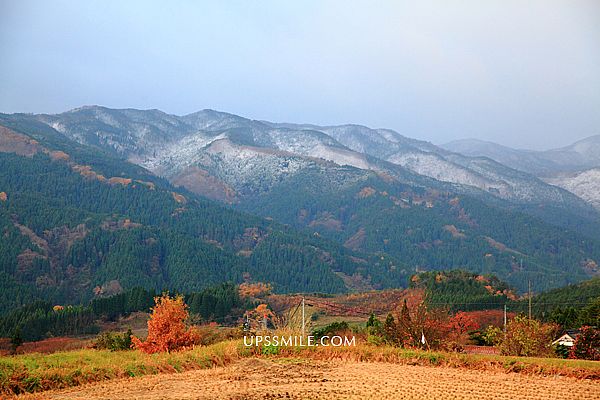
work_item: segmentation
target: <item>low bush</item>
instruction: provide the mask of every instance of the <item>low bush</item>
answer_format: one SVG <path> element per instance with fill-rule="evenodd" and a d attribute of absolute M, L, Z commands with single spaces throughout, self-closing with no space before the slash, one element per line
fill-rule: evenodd
<path fill-rule="evenodd" d="M 573 346 L 569 354 L 569 358 L 584 359 L 589 360 L 600 361 L 600 330 L 589 326 L 585 326 L 581 328 L 581 332 L 577 337 Z"/>
<path fill-rule="evenodd" d="M 230 340 L 240 339 L 244 336 L 244 332 L 241 327 L 226 327 L 220 326 L 215 323 L 209 323 L 211 324 L 200 325 L 195 327 L 196 331 L 199 335 L 200 339 L 198 343 L 203 346 L 208 346 L 217 343 Z"/>
<path fill-rule="evenodd" d="M 558 330 L 558 325 L 548 323 L 544 323 L 534 319 L 530 319 L 524 316 L 518 316 L 507 323 L 506 332 L 502 332 L 499 328 L 492 328 L 488 330 L 488 339 L 495 344 L 503 355 L 535 357 L 550 357 L 554 355 L 554 349 L 552 345 L 552 341 Z"/>
<path fill-rule="evenodd" d="M 313 336 L 318 339 L 324 336 L 329 336 L 345 332 L 350 330 L 348 323 L 344 321 L 338 322 L 333 322 L 321 328 L 315 329 L 312 333 Z"/>
<path fill-rule="evenodd" d="M 124 333 L 112 332 L 106 332 L 99 334 L 94 343 L 92 347 L 98 349 L 104 349 L 112 351 L 130 350 L 132 346 L 132 332 L 129 328 L 128 331 Z"/>

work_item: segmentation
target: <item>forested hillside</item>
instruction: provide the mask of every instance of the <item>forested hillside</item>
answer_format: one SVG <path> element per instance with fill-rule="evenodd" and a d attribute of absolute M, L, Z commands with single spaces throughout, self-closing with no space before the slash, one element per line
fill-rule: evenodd
<path fill-rule="evenodd" d="M 570 214 L 548 205 L 520 213 L 523 204 L 511 206 L 492 196 L 470 196 L 463 188 L 455 193 L 452 186 L 349 150 L 320 131 L 263 130 L 263 124 L 228 114 L 204 111 L 181 119 L 156 111 L 122 110 L 118 112 L 85 108 L 67 115 L 72 119 L 42 121 L 31 115 L 1 115 L 0 153 L 3 169 L 0 175 L 0 220 L 6 239 L 2 244 L 3 289 L 0 298 L 4 307 L 28 303 L 36 299 L 55 299 L 60 302 L 76 302 L 140 285 L 148 288 L 192 291 L 226 280 L 238 282 L 244 277 L 273 283 L 277 292 L 311 291 L 338 292 L 360 288 L 404 287 L 413 272 L 462 268 L 478 274 L 494 274 L 522 292 L 530 279 L 536 292 L 580 281 L 599 273 L 600 242 L 590 231 L 595 222 L 589 220 L 580 233 L 545 222 L 548 218 L 570 219 Z M 167 133 L 180 137 L 192 128 L 213 129 L 182 153 L 177 146 L 171 156 L 160 158 L 166 165 L 189 162 L 195 184 L 220 196 L 231 208 L 220 207 L 119 157 L 145 157 L 144 165 L 154 163 L 148 142 L 159 146 L 171 140 Z M 301 155 L 323 150 L 326 158 L 334 154 L 338 163 Z M 216 140 L 220 132 L 226 126 L 228 140 Z M 232 208 L 269 218 L 264 219 L 232 210 Z M 194 163 L 202 161 L 207 170 L 197 169 Z M 68 137 L 85 139 L 81 145 Z M 207 149 L 201 147 L 205 139 L 211 143 Z M 345 163 L 357 164 L 366 163 L 363 169 Z"/>
<path fill-rule="evenodd" d="M 500 309 L 511 300 L 516 300 L 516 295 L 509 285 L 492 275 L 480 275 L 461 270 L 453 270 L 449 271 L 434 271 L 417 274 L 411 277 L 410 287 L 425 289 L 427 303 L 433 307 L 446 308 L 455 311 L 464 311 L 481 310 Z"/>
<path fill-rule="evenodd" d="M 341 292 L 348 290 L 342 277 L 360 273 L 371 276 L 379 285 L 403 285 L 406 277 L 382 267 L 381 260 L 353 257 L 353 253 L 334 243 L 312 235 L 300 234 L 291 229 L 266 220 L 229 210 L 184 191 L 176 190 L 164 181 L 153 177 L 140 168 L 52 135 L 52 131 L 37 130 L 34 138 L 4 128 L 0 145 L 0 229 L 4 238 L 0 243 L 0 304 L 3 311 L 41 298 L 61 303 L 75 303 L 136 286 L 194 291 L 227 280 L 238 282 L 245 276 L 251 279 L 272 282 L 278 292 L 299 291 Z"/>
<path fill-rule="evenodd" d="M 134 312 L 150 312 L 150 308 L 155 305 L 156 291 L 138 287 L 115 295 L 94 299 L 84 305 L 56 305 L 48 301 L 37 301 L 15 309 L 0 316 L 0 337 L 13 337 L 17 335 L 26 341 L 34 341 L 49 337 L 76 335 L 95 333 L 99 331 L 98 322 L 114 321 L 121 317 L 125 317 Z M 238 292 L 239 287 L 229 282 L 205 288 L 201 291 L 184 294 L 185 301 L 195 319 L 205 322 L 217 322 L 223 324 L 236 324 L 244 311 L 254 306 L 253 302 L 247 298 L 241 298 Z"/>
<path fill-rule="evenodd" d="M 519 297 L 510 286 L 493 275 L 480 275 L 461 270 L 435 271 L 421 273 L 413 275 L 410 280 L 410 287 L 424 289 L 427 303 L 434 307 L 440 307 L 456 311 L 489 310 L 501 310 L 506 306 L 508 313 L 519 313 L 527 315 L 529 311 L 529 298 L 527 292 Z M 593 326 L 600 326 L 600 278 L 596 277 L 579 283 L 542 292 L 532 293 L 531 302 L 531 310 L 532 316 L 540 320 L 558 323 L 562 328 L 577 328 L 584 325 Z"/>
<path fill-rule="evenodd" d="M 564 287 L 555 289 L 535 295 L 532 299 L 532 313 L 535 317 L 555 322 L 566 328 L 573 328 L 585 325 L 600 327 L 600 278 L 597 277 L 592 279 Z M 527 306 L 527 301 L 522 301 L 513 308 L 525 310 Z"/>
<path fill-rule="evenodd" d="M 309 171 L 279 184 L 271 191 L 258 195 L 240 206 L 245 210 L 296 226 L 332 239 L 355 251 L 376 252 L 387 254 L 412 268 L 406 272 L 463 268 L 481 274 L 493 274 L 520 290 L 526 290 L 528 280 L 534 281 L 534 290 L 538 292 L 586 279 L 599 271 L 597 262 L 600 258 L 600 241 L 563 228 L 558 228 L 530 215 L 488 204 L 472 197 L 400 184 L 375 173 L 367 174 L 362 180 L 349 180 L 345 183 L 332 185 L 329 177 L 317 171 Z"/>

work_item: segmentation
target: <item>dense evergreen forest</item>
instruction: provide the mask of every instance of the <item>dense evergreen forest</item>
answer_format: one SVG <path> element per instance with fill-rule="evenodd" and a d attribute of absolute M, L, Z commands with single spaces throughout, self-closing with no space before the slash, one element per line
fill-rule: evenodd
<path fill-rule="evenodd" d="M 97 324 L 98 320 L 115 320 L 120 317 L 126 316 L 133 312 L 148 312 L 154 304 L 154 298 L 158 293 L 153 290 L 148 290 L 141 288 L 135 288 L 116 295 L 95 299 L 85 305 L 69 306 L 60 306 L 44 301 L 38 301 L 16 309 L 0 317 L 0 337 L 14 337 L 17 333 L 24 341 L 34 341 L 49 337 L 76 335 L 96 333 L 100 330 Z M 189 307 L 190 314 L 206 322 L 214 321 L 219 323 L 230 324 L 235 323 L 245 310 L 253 306 L 253 303 L 246 299 L 241 299 L 238 293 L 238 287 L 232 283 L 225 283 L 209 287 L 201 291 L 184 294 L 184 298 Z"/>
<path fill-rule="evenodd" d="M 430 306 L 446 308 L 452 311 L 463 311 L 503 309 L 505 305 L 509 312 L 527 314 L 529 307 L 529 299 L 527 294 L 518 298 L 511 287 L 492 275 L 480 275 L 461 270 L 436 271 L 417 274 L 411 277 L 411 287 L 425 289 L 427 302 Z M 576 328 L 584 325 L 595 326 L 600 326 L 600 278 L 596 277 L 589 280 L 540 293 L 532 293 L 531 306 L 533 317 L 544 321 L 557 323 L 564 328 Z"/>
<path fill-rule="evenodd" d="M 242 276 L 271 283 L 277 292 L 317 291 L 334 293 L 348 290 L 340 274 L 370 276 L 375 285 L 381 287 L 403 286 L 407 275 L 387 268 L 390 261 L 377 255 L 357 254 L 333 242 L 314 235 L 301 233 L 272 221 L 234 211 L 174 187 L 140 168 L 106 154 L 66 140 L 44 126 L 33 126 L 35 142 L 29 143 L 30 137 L 20 134 L 0 150 L 0 192 L 4 194 L 0 202 L 0 255 L 0 313 L 37 300 L 48 300 L 56 304 L 76 304 L 87 301 L 99 294 L 109 294 L 137 286 L 158 290 L 163 288 L 191 292 L 225 281 L 242 282 Z M 24 147 L 32 154 L 15 154 Z"/>
<path fill-rule="evenodd" d="M 198 290 L 225 280 L 240 282 L 243 274 L 249 274 L 253 279 L 272 282 L 277 291 L 308 291 L 341 292 L 347 289 L 334 270 L 352 274 L 365 266 L 349 258 L 352 253 L 333 243 L 317 237 L 299 234 L 288 228 L 254 217 L 243 215 L 189 195 L 180 204 L 169 191 L 149 188 L 143 185 L 112 185 L 79 175 L 66 165 L 41 154 L 28 158 L 0 152 L 0 160 L 3 172 L 0 176 L 0 186 L 7 195 L 7 200 L 0 202 L 0 228 L 2 232 L 0 267 L 0 302 L 3 310 L 38 299 L 51 299 L 57 303 L 74 302 L 90 299 L 94 291 L 110 291 L 111 283 L 125 289 L 141 285 L 147 288 L 167 288 L 185 291 Z M 400 286 L 405 277 L 389 281 Z"/>
<path fill-rule="evenodd" d="M 587 279 L 599 268 L 595 260 L 600 260 L 600 240 L 588 236 L 551 225 L 533 216 L 500 207 L 495 207 L 474 198 L 441 192 L 429 192 L 418 188 L 387 181 L 376 174 L 367 175 L 364 180 L 349 184 L 341 188 L 328 181 L 329 177 L 316 173 L 296 177 L 280 185 L 274 191 L 260 195 L 241 206 L 247 211 L 279 220 L 334 240 L 358 251 L 383 253 L 399 261 L 398 270 L 407 265 L 422 270 L 465 269 L 481 274 L 494 274 L 520 291 L 526 291 L 529 279 L 534 285 L 534 290 L 538 292 Z"/>
<path fill-rule="evenodd" d="M 410 287 L 425 289 L 427 303 L 433 307 L 447 308 L 452 311 L 466 311 L 496 309 L 500 309 L 512 299 L 517 299 L 514 291 L 504 282 L 492 275 L 480 275 L 462 270 L 452 270 L 448 271 L 435 271 L 416 274 L 411 279 Z"/>
<path fill-rule="evenodd" d="M 574 328 L 586 325 L 600 327 L 600 277 L 596 277 L 590 280 L 540 293 L 532 297 L 532 313 L 534 317 L 547 321 L 555 322 L 566 328 Z M 511 305 L 513 309 L 523 312 L 527 310 L 528 304 L 528 300 L 522 300 L 517 303 Z"/>
<path fill-rule="evenodd" d="M 366 173 L 364 179 L 333 191 L 328 178 L 315 171 L 285 182 L 274 191 L 230 208 L 205 200 L 103 150 L 76 144 L 42 123 L 26 119 L 3 120 L 15 131 L 3 131 L 0 149 L 0 314 L 40 300 L 56 304 L 84 304 L 92 300 L 138 287 L 156 291 L 166 289 L 190 293 L 227 281 L 238 283 L 245 278 L 271 283 L 276 293 L 311 292 L 341 293 L 358 288 L 380 289 L 406 286 L 415 270 L 425 271 L 461 268 L 480 275 L 494 274 L 522 292 L 531 279 L 537 292 L 586 279 L 599 269 L 600 241 L 548 225 L 526 214 L 509 213 L 469 197 L 427 190 L 391 182 L 373 173 Z M 477 300 L 485 304 L 493 300 L 483 292 L 458 301 Z M 233 207 L 272 218 L 265 219 L 232 209 Z M 442 294 L 436 301 L 448 302 Z"/>

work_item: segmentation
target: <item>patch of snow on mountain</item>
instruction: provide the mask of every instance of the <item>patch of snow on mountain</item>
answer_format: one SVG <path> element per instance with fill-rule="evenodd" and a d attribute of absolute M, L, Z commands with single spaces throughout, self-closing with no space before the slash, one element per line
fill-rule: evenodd
<path fill-rule="evenodd" d="M 222 139 L 213 142 L 207 149 L 207 159 L 203 160 L 202 167 L 208 170 L 215 176 L 235 189 L 240 194 L 256 194 L 267 191 L 286 177 L 292 175 L 313 164 L 308 160 L 303 158 L 273 150 L 238 145 L 231 142 L 227 139 Z"/>
<path fill-rule="evenodd" d="M 329 161 L 331 161 L 341 166 L 347 165 L 362 169 L 372 169 L 372 167 L 366 159 L 364 155 L 355 152 L 323 145 L 319 144 L 313 148 L 309 155 L 313 157 L 320 158 Z"/>
<path fill-rule="evenodd" d="M 441 181 L 472 186 L 499 194 L 503 197 L 509 195 L 510 187 L 504 183 L 491 181 L 480 175 L 460 166 L 450 162 L 435 154 L 425 153 L 409 152 L 407 153 L 398 153 L 389 158 L 388 161 L 402 166 L 412 171 Z"/>
<path fill-rule="evenodd" d="M 332 145 L 336 144 L 334 140 L 320 132 L 300 130 L 273 129 L 266 132 L 266 135 L 270 140 L 269 146 L 282 150 L 301 155 L 310 155 L 315 148 L 324 144 Z"/>
<path fill-rule="evenodd" d="M 595 207 L 600 209 L 600 168 L 594 168 L 579 173 L 555 177 L 546 179 L 546 182 L 563 188 L 573 193 L 583 199 L 587 201 Z"/>
<path fill-rule="evenodd" d="M 196 163 L 203 158 L 203 152 L 205 147 L 217 140 L 225 138 L 224 134 L 216 136 L 207 136 L 200 132 L 186 137 L 161 148 L 155 148 L 152 155 L 138 163 L 148 169 L 160 175 L 169 176 L 183 169 L 188 166 Z"/>

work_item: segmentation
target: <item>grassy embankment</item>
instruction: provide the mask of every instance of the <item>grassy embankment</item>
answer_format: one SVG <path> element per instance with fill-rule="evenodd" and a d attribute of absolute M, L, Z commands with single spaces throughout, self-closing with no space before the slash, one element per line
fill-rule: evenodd
<path fill-rule="evenodd" d="M 226 365 L 240 358 L 253 356 L 275 358 L 292 362 L 315 359 L 322 360 L 340 360 L 374 362 L 390 362 L 407 365 L 418 365 L 503 371 L 540 375 L 561 375 L 587 379 L 600 380 L 600 362 L 573 360 L 478 355 L 409 350 L 383 346 L 374 346 L 359 344 L 355 347 L 337 348 L 289 348 L 269 349 L 270 355 L 261 355 L 261 350 L 245 348 L 240 340 L 217 343 L 213 345 L 176 353 L 147 355 L 138 351 L 126 351 L 114 352 L 90 349 L 50 354 L 30 354 L 7 357 L 0 357 L 0 394 L 15 394 L 27 392 L 35 392 L 124 377 L 129 377 L 161 373 L 172 373 L 195 369 Z"/>

